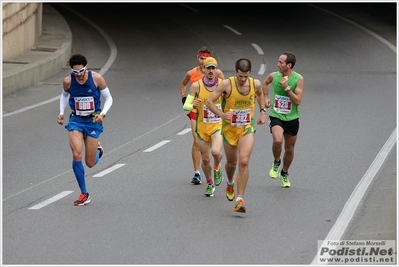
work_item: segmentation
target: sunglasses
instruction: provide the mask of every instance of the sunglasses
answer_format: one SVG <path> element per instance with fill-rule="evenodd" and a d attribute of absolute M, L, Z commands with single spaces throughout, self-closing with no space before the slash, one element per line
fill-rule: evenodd
<path fill-rule="evenodd" d="M 78 74 L 82 73 L 86 70 L 86 66 L 82 68 L 83 69 L 77 70 L 71 69 L 73 74 Z"/>

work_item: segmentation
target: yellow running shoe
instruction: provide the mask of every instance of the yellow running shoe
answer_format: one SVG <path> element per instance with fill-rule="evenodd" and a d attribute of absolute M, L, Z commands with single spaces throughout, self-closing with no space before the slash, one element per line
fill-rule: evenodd
<path fill-rule="evenodd" d="M 227 184 L 225 191 L 226 192 L 226 196 L 229 201 L 233 201 L 235 199 L 235 195 L 234 184 L 231 185 Z"/>
<path fill-rule="evenodd" d="M 290 184 L 291 185 L 288 177 L 289 177 L 288 173 L 285 175 L 281 175 L 281 183 L 283 188 L 290 188 Z"/>
<path fill-rule="evenodd" d="M 204 195 L 208 197 L 214 196 L 215 186 L 214 184 L 207 184 L 205 193 Z"/>
<path fill-rule="evenodd" d="M 216 186 L 218 186 L 222 183 L 223 179 L 221 168 L 219 163 L 219 168 L 216 172 L 216 170 L 214 170 L 214 181 Z"/>
<path fill-rule="evenodd" d="M 269 173 L 270 178 L 274 179 L 278 177 L 276 176 L 278 176 L 281 165 L 282 164 L 278 164 L 278 165 L 274 163 L 273 163 Z"/>

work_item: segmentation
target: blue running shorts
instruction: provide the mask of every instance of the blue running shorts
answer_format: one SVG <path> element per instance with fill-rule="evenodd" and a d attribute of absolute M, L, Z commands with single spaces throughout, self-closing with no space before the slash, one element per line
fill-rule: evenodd
<path fill-rule="evenodd" d="M 92 118 L 88 118 L 85 120 L 82 119 L 77 116 L 71 116 L 69 123 L 64 127 L 69 131 L 76 130 L 83 133 L 84 138 L 85 137 L 89 136 L 93 138 L 98 139 L 100 135 L 103 131 L 103 125 L 98 123 L 93 123 Z"/>

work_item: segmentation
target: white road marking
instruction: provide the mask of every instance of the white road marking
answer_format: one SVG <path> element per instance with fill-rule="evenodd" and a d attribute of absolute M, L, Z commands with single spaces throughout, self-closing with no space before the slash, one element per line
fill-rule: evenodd
<path fill-rule="evenodd" d="M 111 172 L 124 166 L 126 164 L 117 164 L 113 166 L 100 172 L 95 175 L 91 176 L 94 177 L 102 177 L 106 175 L 107 174 L 111 173 Z"/>
<path fill-rule="evenodd" d="M 391 135 L 382 148 L 358 184 L 355 189 L 346 203 L 342 211 L 337 220 L 329 232 L 327 236 L 324 240 L 332 240 L 336 241 L 340 240 L 346 229 L 351 221 L 354 214 L 359 204 L 370 184 L 376 175 L 391 150 L 396 142 L 397 128 L 391 134 Z M 312 265 L 319 264 L 318 261 L 320 253 L 321 247 L 311 263 Z M 328 254 L 326 258 L 330 258 L 332 256 Z M 325 264 L 329 263 L 327 259 Z"/>
<path fill-rule="evenodd" d="M 46 206 L 54 202 L 59 200 L 64 197 L 72 193 L 74 191 L 64 191 L 59 194 L 51 198 L 36 205 L 29 208 L 29 209 L 36 210 L 41 209 L 41 208 Z"/>
<path fill-rule="evenodd" d="M 50 99 L 33 105 L 29 106 L 23 108 L 9 113 L 3 114 L 3 117 L 5 117 L 13 115 L 24 112 L 25 111 L 35 108 L 39 106 L 46 105 L 44 104 L 50 103 L 59 99 L 60 98 L 60 94 L 59 96 L 54 97 Z"/>
<path fill-rule="evenodd" d="M 231 27 L 227 25 L 223 25 L 224 27 L 228 29 L 234 33 L 238 35 L 240 35 L 242 34 Z"/>
<path fill-rule="evenodd" d="M 262 49 L 255 43 L 250 44 L 254 47 L 259 55 L 264 55 L 264 53 Z M 258 73 L 258 75 L 263 75 L 266 69 L 266 64 L 261 64 L 260 69 Z"/>
<path fill-rule="evenodd" d="M 260 55 L 263 55 L 264 54 L 263 50 L 256 44 L 254 43 L 250 44 L 258 51 L 256 52 Z"/>
<path fill-rule="evenodd" d="M 259 69 L 258 75 L 263 75 L 266 70 L 267 65 L 265 64 L 261 64 L 260 71 Z"/>
<path fill-rule="evenodd" d="M 172 140 L 165 140 L 163 141 L 162 141 L 155 145 L 143 151 L 144 152 L 150 152 L 162 146 L 171 141 Z"/>
<path fill-rule="evenodd" d="M 187 129 L 180 131 L 182 132 L 180 132 L 175 135 L 183 135 L 189 132 L 191 132 L 191 128 L 185 128 Z"/>

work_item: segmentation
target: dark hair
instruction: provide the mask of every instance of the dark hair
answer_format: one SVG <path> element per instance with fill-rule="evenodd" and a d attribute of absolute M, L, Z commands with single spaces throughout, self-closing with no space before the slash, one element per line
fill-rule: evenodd
<path fill-rule="evenodd" d="M 293 69 L 295 65 L 296 61 L 296 59 L 295 55 L 291 52 L 286 52 L 282 53 L 282 54 L 287 56 L 286 63 L 287 64 L 291 63 L 292 64 L 291 69 Z"/>
<path fill-rule="evenodd" d="M 241 72 L 246 72 L 251 71 L 251 64 L 250 60 L 244 58 L 240 58 L 242 59 L 237 60 L 235 65 L 235 69 L 238 70 L 243 71 Z"/>
<path fill-rule="evenodd" d="M 204 52 L 207 53 L 213 54 L 213 52 L 210 48 L 206 46 L 202 46 L 198 51 L 198 53 Z"/>
<path fill-rule="evenodd" d="M 72 55 L 68 62 L 69 66 L 72 68 L 76 65 L 81 65 L 86 66 L 87 62 L 87 60 L 84 55 L 79 54 L 76 54 Z"/>

